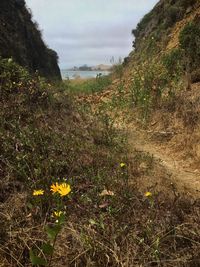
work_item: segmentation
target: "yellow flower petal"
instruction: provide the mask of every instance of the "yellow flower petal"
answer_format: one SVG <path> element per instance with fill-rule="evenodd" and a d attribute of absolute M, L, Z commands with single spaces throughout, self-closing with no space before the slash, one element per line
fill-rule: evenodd
<path fill-rule="evenodd" d="M 44 190 L 38 189 L 40 190 L 34 190 L 33 192 L 33 196 L 37 196 L 42 195 L 44 194 Z"/>
<path fill-rule="evenodd" d="M 57 184 L 52 184 L 51 187 L 50 192 L 51 190 L 53 194 L 57 192 L 58 192 L 59 188 L 59 186 L 57 182 L 55 183 Z"/>
<path fill-rule="evenodd" d="M 58 193 L 59 193 L 61 197 L 64 196 L 68 195 L 71 191 L 71 189 L 70 185 L 66 183 L 61 183 L 63 184 L 59 185 Z"/>
<path fill-rule="evenodd" d="M 122 168 L 126 166 L 126 164 L 124 163 L 120 163 L 120 167 Z"/>
<path fill-rule="evenodd" d="M 55 217 L 59 217 L 64 213 L 61 211 L 54 211 L 54 215 Z"/>
<path fill-rule="evenodd" d="M 151 197 L 152 195 L 152 193 L 150 192 L 146 192 L 145 195 L 147 197 Z"/>

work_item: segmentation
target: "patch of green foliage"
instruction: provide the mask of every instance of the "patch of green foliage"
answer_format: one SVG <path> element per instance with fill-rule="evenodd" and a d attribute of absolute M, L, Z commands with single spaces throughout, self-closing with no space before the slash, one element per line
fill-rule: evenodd
<path fill-rule="evenodd" d="M 66 152 L 67 155 L 67 140 L 70 136 L 60 135 L 60 127 L 63 117 L 66 117 L 66 114 L 71 114 L 71 104 L 68 96 L 64 94 L 62 90 L 55 89 L 38 75 L 32 76 L 25 70 L 12 61 L 13 60 L 0 60 L 0 99 L 1 103 L 0 118 L 0 131 L 1 157 L 0 161 L 2 173 L 6 181 L 8 178 L 10 184 L 17 181 L 21 181 L 28 185 L 34 186 L 34 184 L 41 183 L 41 176 L 44 181 L 48 181 L 49 177 L 66 174 L 70 162 L 63 161 L 64 154 L 60 153 L 65 138 Z M 62 109 L 62 115 L 60 112 Z M 66 127 L 66 133 L 68 132 Z"/>
<path fill-rule="evenodd" d="M 183 53 L 181 49 L 179 48 L 175 49 L 173 49 L 168 53 L 163 56 L 162 60 L 163 64 L 167 71 L 169 76 L 169 79 L 180 79 L 180 77 L 183 73 Z"/>
<path fill-rule="evenodd" d="M 165 20 L 164 25 L 165 29 L 166 29 L 173 26 L 174 24 L 182 18 L 184 14 L 184 10 L 178 5 L 171 5 L 173 6 L 168 5 L 165 9 L 166 9 L 165 16 Z"/>
<path fill-rule="evenodd" d="M 23 224 L 23 229 L 28 229 L 30 221 L 25 217 L 30 213 L 32 226 L 43 224 L 44 218 L 51 225 L 52 221 L 51 212 L 56 206 L 57 202 L 53 203 L 49 195 L 49 189 L 52 182 L 68 181 L 72 184 L 75 195 L 81 202 L 85 193 L 80 191 L 83 184 L 87 184 L 92 191 L 87 193 L 87 198 L 97 196 L 115 175 L 118 171 L 113 172 L 111 166 L 115 166 L 120 159 L 120 152 L 125 149 L 122 140 L 123 134 L 114 128 L 114 119 L 110 117 L 104 106 L 94 114 L 90 108 L 82 115 L 72 103 L 64 85 L 54 87 L 48 83 L 37 74 L 31 75 L 10 59 L 0 59 L 0 99 L 1 103 L 0 118 L 0 171 L 1 177 L 0 200 L 4 203 L 13 197 L 17 203 L 18 195 L 23 195 L 23 205 L 15 207 L 15 213 L 11 215 L 10 219 L 1 224 L 4 228 L 0 230 L 1 240 L 3 247 L 9 246 L 11 251 L 11 262 L 13 253 L 17 253 L 16 257 L 26 249 L 19 234 L 16 240 L 14 235 L 8 240 L 8 232 L 11 228 L 15 231 L 20 230 Z M 38 248 L 41 244 L 35 235 L 33 226 L 29 232 L 30 237 L 29 244 L 33 249 L 31 253 L 31 259 L 33 263 L 40 262 L 40 251 L 34 255 L 34 248 Z M 108 77 L 99 77 L 94 82 L 95 90 L 100 90 L 109 82 Z M 40 189 L 47 192 L 41 202 L 38 195 L 38 202 L 32 192 L 36 189 Z M 19 260 L 19 266 L 26 265 L 29 259 L 25 257 Z M 65 213 L 69 213 L 69 207 L 74 204 L 70 200 L 68 208 L 63 202 Z M 40 238 L 44 239 L 41 225 Z M 5 205 L 3 212 L 10 209 Z"/>
<path fill-rule="evenodd" d="M 147 62 L 138 66 L 134 69 L 132 81 L 131 92 L 131 96 L 133 105 L 140 108 L 142 119 L 145 123 L 147 121 L 151 113 L 152 108 L 156 106 L 159 102 L 161 98 L 163 92 L 166 87 L 167 83 L 167 76 L 166 71 L 163 67 L 162 63 L 154 60 L 154 61 Z"/>
<path fill-rule="evenodd" d="M 81 93 L 88 94 L 102 91 L 110 85 L 112 80 L 111 81 L 111 77 L 109 75 L 107 76 L 97 75 L 97 77 L 95 78 L 87 79 L 84 81 L 83 79 L 82 81 L 76 80 L 72 81 L 68 80 L 64 82 L 65 84 L 65 89 L 69 92 L 73 94 L 74 93 Z"/>
<path fill-rule="evenodd" d="M 146 27 L 152 18 L 153 16 L 153 12 L 151 11 L 150 13 L 146 14 L 143 18 L 137 25 L 136 29 L 134 29 L 133 28 L 132 33 L 136 38 L 139 37 L 140 32 L 142 32 Z"/>
<path fill-rule="evenodd" d="M 184 49 L 185 55 L 189 60 L 189 64 L 192 68 L 193 69 L 198 67 L 199 69 L 200 55 L 200 23 L 191 22 L 187 24 L 181 32 L 179 38 L 180 48 Z"/>
<path fill-rule="evenodd" d="M 131 99 L 133 106 L 138 108 L 141 116 L 141 120 L 146 123 L 151 116 L 151 112 L 156 108 L 160 107 L 166 102 L 174 105 L 175 98 L 175 94 L 181 89 L 183 89 L 183 83 L 182 79 L 184 75 L 185 62 L 184 51 L 180 48 L 176 48 L 178 49 L 173 49 L 159 58 L 156 55 L 156 49 L 149 58 L 146 53 L 147 53 L 148 49 L 142 54 L 143 56 L 144 63 L 140 62 L 133 70 L 132 85 L 130 89 Z"/>

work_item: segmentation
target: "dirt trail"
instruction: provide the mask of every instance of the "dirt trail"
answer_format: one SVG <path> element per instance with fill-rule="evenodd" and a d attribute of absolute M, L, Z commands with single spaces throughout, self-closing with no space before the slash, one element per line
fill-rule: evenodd
<path fill-rule="evenodd" d="M 191 169 L 187 166 L 187 162 L 180 160 L 173 152 L 172 154 L 170 150 L 166 143 L 161 145 L 155 142 L 153 142 L 146 132 L 139 129 L 133 124 L 124 125 L 124 123 L 120 123 L 115 127 L 120 128 L 124 128 L 128 127 L 128 131 L 129 135 L 128 140 L 130 146 L 130 150 L 134 151 L 135 149 L 142 152 L 151 154 L 155 160 L 164 170 L 168 177 L 169 181 L 164 181 L 162 177 L 160 179 L 161 187 L 165 187 L 166 183 L 168 184 L 172 183 L 178 191 L 195 199 L 200 198 L 200 171 Z M 89 97 L 79 97 L 81 101 L 86 101 L 93 104 L 96 107 L 101 101 L 106 102 L 110 100 L 113 90 L 109 89 L 100 94 L 93 95 Z"/>
<path fill-rule="evenodd" d="M 129 127 L 129 142 L 131 149 L 135 149 L 143 152 L 148 153 L 153 156 L 157 163 L 162 166 L 169 175 L 170 182 L 174 184 L 179 191 L 184 193 L 195 198 L 200 198 L 200 173 L 185 167 L 183 162 L 173 157 L 173 154 L 169 155 L 166 152 L 167 149 L 164 148 L 155 143 L 153 143 L 147 135 L 135 129 L 135 127 Z"/>

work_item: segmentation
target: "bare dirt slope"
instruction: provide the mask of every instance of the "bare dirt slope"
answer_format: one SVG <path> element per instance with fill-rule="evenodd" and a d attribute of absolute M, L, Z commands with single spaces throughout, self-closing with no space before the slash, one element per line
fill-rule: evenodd
<path fill-rule="evenodd" d="M 168 178 L 170 183 L 174 184 L 178 191 L 190 196 L 196 198 L 200 197 L 200 174 L 197 170 L 189 169 L 183 161 L 178 159 L 176 155 L 170 154 L 169 150 L 167 146 L 157 144 L 154 142 L 152 142 L 146 133 L 135 129 L 133 125 L 132 127 L 129 127 L 129 143 L 131 148 L 147 153 L 153 156 L 157 163 L 163 167 L 168 174 Z M 165 177 L 164 179 L 166 179 L 166 175 Z M 162 178 L 161 180 L 160 182 L 162 182 Z M 156 181 L 151 181 L 154 182 Z"/>

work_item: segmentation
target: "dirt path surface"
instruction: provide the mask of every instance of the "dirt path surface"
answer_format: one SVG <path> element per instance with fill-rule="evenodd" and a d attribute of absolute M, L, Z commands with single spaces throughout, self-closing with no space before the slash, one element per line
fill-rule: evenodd
<path fill-rule="evenodd" d="M 135 149 L 142 152 L 151 154 L 155 161 L 164 168 L 170 180 L 169 182 L 173 183 L 180 192 L 183 192 L 189 196 L 196 198 L 200 198 L 200 173 L 195 170 L 191 170 L 184 166 L 184 163 L 173 156 L 173 154 L 169 155 L 167 152 L 167 148 L 164 147 L 151 141 L 149 137 L 144 133 L 137 130 L 133 127 L 129 127 L 129 142 L 131 149 Z"/>
<path fill-rule="evenodd" d="M 195 199 L 200 198 L 200 170 L 190 169 L 188 162 L 184 160 L 179 159 L 178 154 L 180 153 L 173 153 L 168 146 L 167 142 L 160 144 L 157 142 L 151 140 L 151 138 L 146 131 L 140 129 L 134 123 L 128 124 L 121 122 L 116 127 L 121 129 L 122 125 L 124 129 L 128 128 L 128 140 L 130 147 L 130 151 L 138 150 L 139 151 L 150 154 L 154 159 L 158 165 L 162 167 L 167 175 L 169 181 L 166 181 L 166 176 L 160 178 L 158 183 L 162 183 L 160 187 L 164 187 L 168 184 L 173 184 L 179 192 L 184 194 Z M 81 101 L 86 101 L 93 104 L 95 109 L 98 104 L 102 102 L 108 102 L 110 99 L 114 91 L 109 89 L 105 91 L 100 94 L 98 93 L 95 95 L 83 97 L 79 97 Z M 151 181 L 155 183 L 158 181 Z"/>

